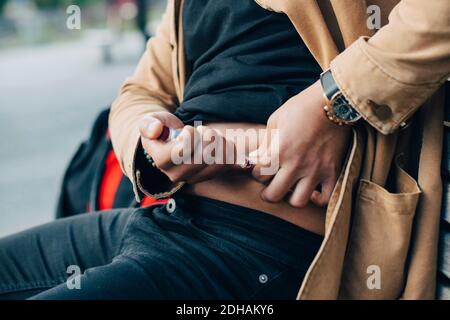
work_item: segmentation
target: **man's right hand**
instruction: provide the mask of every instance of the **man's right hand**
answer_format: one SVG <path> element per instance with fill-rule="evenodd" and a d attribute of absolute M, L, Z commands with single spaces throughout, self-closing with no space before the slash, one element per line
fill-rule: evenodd
<path fill-rule="evenodd" d="M 157 168 L 167 175 L 170 180 L 174 182 L 186 182 L 192 184 L 213 178 L 225 173 L 238 173 L 247 170 L 236 164 L 219 164 L 205 161 L 207 147 L 212 143 L 223 146 L 222 155 L 222 163 L 229 163 L 225 160 L 231 155 L 227 153 L 232 152 L 234 158 L 235 148 L 234 143 L 226 139 L 219 131 L 206 126 L 193 127 L 183 124 L 179 118 L 168 112 L 157 112 L 144 117 L 141 123 L 140 128 L 142 145 L 145 150 L 152 158 Z M 165 142 L 158 140 L 163 130 L 164 126 L 183 130 L 175 140 Z M 175 155 L 184 160 L 189 159 L 191 162 L 175 163 L 173 156 Z M 223 140 L 219 144 L 217 139 Z M 214 161 L 217 159 L 210 159 Z"/>

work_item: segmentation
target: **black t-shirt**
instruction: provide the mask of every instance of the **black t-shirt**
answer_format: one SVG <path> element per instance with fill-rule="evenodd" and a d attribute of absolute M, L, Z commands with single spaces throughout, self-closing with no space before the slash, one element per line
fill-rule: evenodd
<path fill-rule="evenodd" d="M 248 122 L 265 124 L 269 116 L 289 98 L 305 89 L 317 80 L 321 71 L 320 67 L 302 41 L 286 14 L 271 12 L 263 9 L 252 0 L 184 0 L 183 25 L 185 52 L 188 74 L 183 101 L 175 114 L 187 124 L 198 120 L 220 122 Z"/>

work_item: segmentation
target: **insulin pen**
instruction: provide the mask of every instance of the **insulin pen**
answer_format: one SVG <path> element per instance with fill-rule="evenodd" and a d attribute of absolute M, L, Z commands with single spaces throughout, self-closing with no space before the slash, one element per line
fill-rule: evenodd
<path fill-rule="evenodd" d="M 170 141 L 175 139 L 180 135 L 181 131 L 180 129 L 170 128 L 166 126 L 164 126 L 161 134 L 158 138 L 158 140 L 166 142 L 166 141 Z"/>

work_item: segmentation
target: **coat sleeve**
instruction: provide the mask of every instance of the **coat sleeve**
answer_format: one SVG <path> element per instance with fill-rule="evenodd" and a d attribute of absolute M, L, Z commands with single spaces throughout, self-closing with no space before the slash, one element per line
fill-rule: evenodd
<path fill-rule="evenodd" d="M 109 126 L 113 147 L 123 172 L 132 181 L 137 200 L 139 201 L 142 195 L 142 191 L 136 178 L 136 160 L 139 156 L 140 144 L 139 123 L 143 115 L 153 112 L 164 111 L 172 112 L 178 104 L 172 68 L 173 41 L 170 31 L 174 15 L 172 1 L 168 1 L 168 5 L 162 21 L 155 36 L 149 40 L 145 51 L 133 75 L 126 80 L 122 86 L 117 97 L 112 106 L 109 121 Z"/>
<path fill-rule="evenodd" d="M 371 38 L 362 37 L 350 46 L 332 61 L 331 68 L 337 83 L 344 95 L 371 125 L 383 134 L 389 134 L 393 132 L 413 114 L 448 78 L 450 74 L 450 0 L 434 0 L 430 1 L 416 0 L 402 0 L 392 11 L 389 16 L 389 23 L 383 27 Z"/>

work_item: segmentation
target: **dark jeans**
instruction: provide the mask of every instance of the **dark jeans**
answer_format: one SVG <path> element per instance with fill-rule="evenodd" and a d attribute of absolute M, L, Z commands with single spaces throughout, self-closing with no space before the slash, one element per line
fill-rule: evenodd
<path fill-rule="evenodd" d="M 245 299 L 294 299 L 304 276 L 322 241 L 321 237 L 271 215 L 200 197 L 178 195 L 170 205 L 141 209 L 126 209 L 78 216 L 60 220 L 7 237 L 0 240 L 0 299 Z M 68 266 L 78 266 L 83 275 L 69 278 Z"/>

